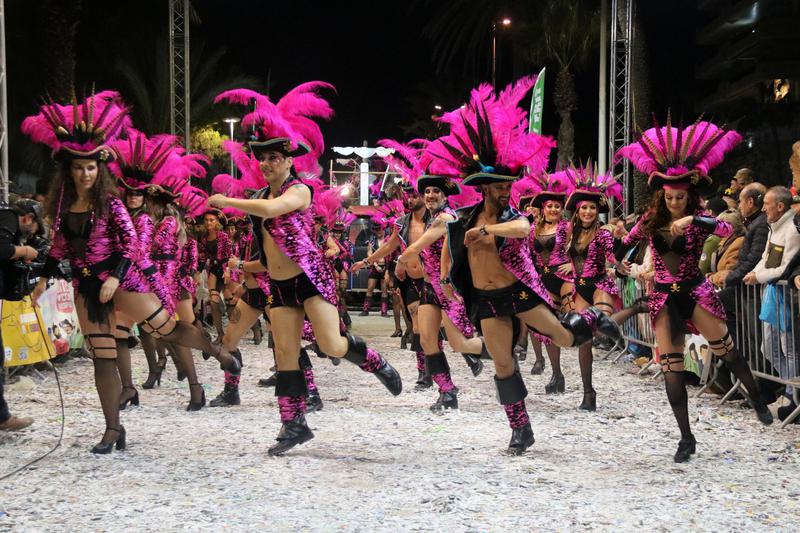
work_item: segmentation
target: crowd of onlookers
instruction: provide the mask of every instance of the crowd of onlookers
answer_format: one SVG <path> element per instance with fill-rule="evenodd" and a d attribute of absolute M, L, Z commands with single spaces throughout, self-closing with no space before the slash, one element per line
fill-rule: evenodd
<path fill-rule="evenodd" d="M 766 368 L 786 379 L 798 377 L 798 359 L 800 355 L 800 334 L 791 333 L 800 329 L 800 321 L 797 316 L 773 316 L 772 307 L 788 310 L 791 306 L 783 298 L 798 298 L 797 292 L 788 288 L 800 290 L 800 196 L 785 186 L 767 187 L 760 183 L 752 170 L 744 168 L 738 171 L 728 187 L 707 199 L 705 209 L 716 217 L 731 224 L 733 231 L 728 237 L 708 236 L 700 262 L 700 269 L 716 288 L 726 310 L 728 327 L 733 337 L 741 339 L 748 335 L 748 346 L 759 351 Z M 649 248 L 645 242 L 628 258 L 633 264 L 628 278 L 634 280 L 641 291 L 645 292 L 655 276 Z M 631 228 L 642 212 L 624 218 L 610 221 L 618 238 Z M 778 414 L 783 420 L 797 407 L 792 399 L 792 387 L 786 385 L 784 393 L 789 399 L 789 404 L 780 408 Z M 761 290 L 742 290 L 746 286 L 760 286 Z"/>

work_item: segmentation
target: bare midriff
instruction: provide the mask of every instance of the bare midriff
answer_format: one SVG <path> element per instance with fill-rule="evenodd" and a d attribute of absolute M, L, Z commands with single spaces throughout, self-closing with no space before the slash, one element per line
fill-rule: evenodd
<path fill-rule="evenodd" d="M 468 260 L 472 276 L 473 286 L 479 290 L 492 290 L 501 289 L 512 285 L 519 280 L 505 268 L 499 256 L 494 236 L 490 238 L 483 238 L 468 247 Z"/>
<path fill-rule="evenodd" d="M 268 271 L 271 279 L 278 280 L 285 280 L 290 279 L 302 273 L 301 268 L 290 258 L 283 253 L 272 238 L 268 231 L 262 227 L 261 229 L 263 240 L 263 250 L 266 255 Z"/>
<path fill-rule="evenodd" d="M 425 226 L 423 221 L 416 221 L 413 216 L 410 219 L 410 224 L 408 237 L 409 239 L 408 245 L 412 244 L 418 240 L 425 232 Z M 416 260 L 411 260 L 406 265 L 406 271 L 408 276 L 415 279 L 424 278 L 424 270 L 420 261 Z"/>

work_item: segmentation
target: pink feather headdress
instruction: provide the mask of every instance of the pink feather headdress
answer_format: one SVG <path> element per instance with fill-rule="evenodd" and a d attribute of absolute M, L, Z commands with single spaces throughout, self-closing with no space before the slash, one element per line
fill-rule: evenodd
<path fill-rule="evenodd" d="M 430 160 L 429 172 L 434 174 L 455 175 L 468 175 L 463 184 L 472 185 L 513 181 L 527 168 L 529 173 L 546 169 L 550 152 L 556 144 L 551 138 L 528 132 L 527 112 L 518 105 L 535 83 L 536 76 L 527 76 L 510 85 L 497 96 L 490 85 L 484 84 L 472 90 L 469 101 L 465 106 L 444 114 L 440 120 L 450 126 L 450 133 L 432 142 L 425 154 Z"/>
<path fill-rule="evenodd" d="M 571 166 L 555 174 L 566 181 L 569 195 L 565 206 L 567 210 L 574 211 L 580 202 L 587 201 L 596 202 L 599 213 L 607 213 L 609 209 L 609 198 L 613 198 L 620 202 L 623 201 L 622 187 L 611 173 L 599 173 L 597 165 L 589 161 L 586 165 L 578 167 Z"/>
<path fill-rule="evenodd" d="M 393 149 L 394 153 L 383 158 L 392 170 L 396 172 L 401 176 L 402 186 L 403 190 L 415 190 L 416 186 L 417 178 L 425 173 L 423 165 L 423 153 L 431 141 L 424 139 L 415 139 L 406 143 L 402 143 L 392 139 L 382 139 L 377 142 L 381 146 Z"/>
<path fill-rule="evenodd" d="M 317 161 L 324 151 L 324 142 L 321 130 L 315 119 L 330 120 L 334 113 L 329 103 L 317 93 L 322 90 L 336 90 L 331 84 L 319 81 L 312 81 L 300 85 L 291 90 L 275 104 L 270 101 L 268 97 L 250 89 L 236 89 L 223 92 L 214 99 L 215 103 L 222 101 L 243 105 L 254 104 L 254 109 L 243 117 L 241 127 L 251 135 L 250 146 L 252 152 L 256 154 L 260 151 L 277 151 L 294 158 L 294 167 L 298 174 L 320 175 L 321 171 Z"/>
<path fill-rule="evenodd" d="M 107 143 L 111 143 L 130 127 L 129 108 L 124 105 L 118 92 L 112 91 L 102 91 L 87 98 L 79 105 L 73 96 L 72 104 L 62 105 L 50 101 L 43 104 L 38 114 L 25 118 L 21 126 L 21 131 L 35 142 L 51 147 L 53 157 L 63 157 L 73 159 L 95 159 L 101 161 L 111 161 L 114 156 Z"/>
<path fill-rule="evenodd" d="M 661 127 L 653 114 L 654 127 L 643 132 L 639 131 L 635 142 L 620 149 L 615 157 L 625 157 L 640 171 L 648 175 L 648 182 L 651 187 L 658 188 L 665 185 L 682 183 L 697 186 L 702 181 L 709 185 L 712 181 L 708 174 L 710 170 L 722 162 L 725 155 L 743 139 L 739 133 L 702 120 L 702 116 L 689 127 L 673 127 L 670 114 L 668 113 L 666 126 Z"/>
<path fill-rule="evenodd" d="M 199 154 L 187 154 L 176 136 L 164 134 L 149 138 L 144 134 L 131 129 L 127 140 L 116 140 L 111 146 L 117 157 L 109 166 L 110 171 L 125 188 L 132 189 L 141 189 L 152 195 L 164 195 L 173 200 L 191 217 L 201 213 L 207 197 L 205 192 L 191 185 L 191 178 L 204 178 L 206 174 L 206 165 L 211 162 L 206 156 Z"/>

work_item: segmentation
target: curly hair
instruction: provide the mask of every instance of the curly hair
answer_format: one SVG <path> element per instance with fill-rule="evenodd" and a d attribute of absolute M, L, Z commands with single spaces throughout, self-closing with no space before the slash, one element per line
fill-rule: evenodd
<path fill-rule="evenodd" d="M 69 210 L 71 205 L 77 200 L 77 193 L 71 171 L 73 159 L 60 161 L 54 177 L 51 182 L 45 205 L 46 214 L 53 221 L 60 219 Z M 92 192 L 90 200 L 91 204 L 91 209 L 98 217 L 105 217 L 108 213 L 109 204 L 108 200 L 109 196 L 120 197 L 115 178 L 111 175 L 105 162 L 97 160 L 98 174 Z"/>
<path fill-rule="evenodd" d="M 667 226 L 672 219 L 672 216 L 666 205 L 664 197 L 664 189 L 658 189 L 652 196 L 650 205 L 644 216 L 646 220 L 643 225 L 642 228 L 646 234 L 650 235 L 654 233 L 659 229 Z M 688 197 L 685 212 L 688 215 L 693 215 L 700 209 L 702 200 L 694 189 L 690 188 L 687 191 Z"/>

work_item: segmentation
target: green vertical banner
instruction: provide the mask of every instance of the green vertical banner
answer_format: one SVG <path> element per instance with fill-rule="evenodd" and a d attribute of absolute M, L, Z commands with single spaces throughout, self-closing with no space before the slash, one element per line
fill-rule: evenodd
<path fill-rule="evenodd" d="M 529 132 L 532 133 L 541 134 L 542 130 L 542 117 L 544 100 L 545 78 L 545 68 L 542 68 L 538 75 L 533 89 L 529 117 Z"/>

